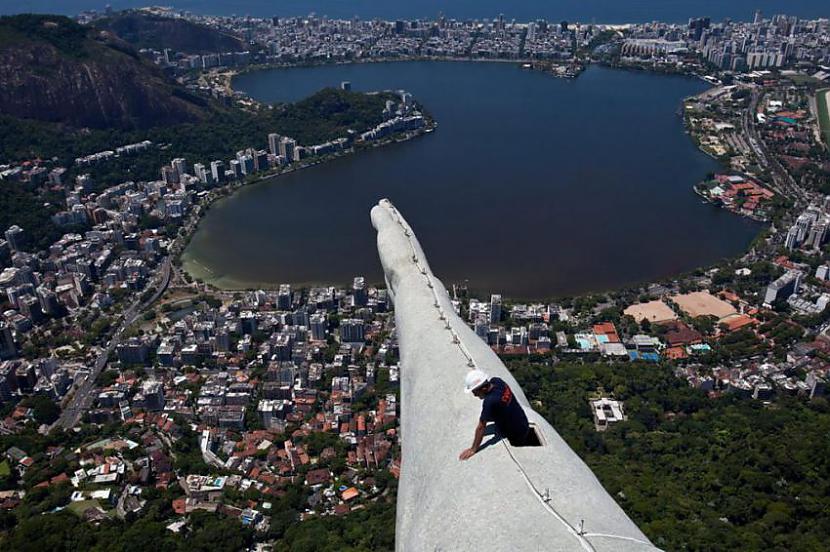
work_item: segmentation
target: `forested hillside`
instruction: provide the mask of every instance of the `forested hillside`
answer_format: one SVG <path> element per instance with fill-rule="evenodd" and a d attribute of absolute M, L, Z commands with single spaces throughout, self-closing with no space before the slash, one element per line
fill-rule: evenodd
<path fill-rule="evenodd" d="M 827 551 L 830 521 L 830 407 L 823 397 L 810 402 L 797 398 L 786 398 L 765 406 L 759 401 L 728 396 L 712 399 L 674 376 L 669 367 L 635 363 L 609 364 L 547 364 L 517 361 L 508 364 L 531 401 L 539 401 L 538 409 L 594 471 L 609 492 L 655 544 L 667 550 Z M 588 399 L 601 393 L 623 401 L 629 419 L 601 433 L 595 431 Z"/>

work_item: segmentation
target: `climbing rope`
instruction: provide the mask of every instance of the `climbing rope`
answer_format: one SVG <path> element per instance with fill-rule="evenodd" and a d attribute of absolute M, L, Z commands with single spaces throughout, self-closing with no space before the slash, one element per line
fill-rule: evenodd
<path fill-rule="evenodd" d="M 437 291 L 439 286 L 436 285 L 430 272 L 420 258 L 413 240 L 413 234 L 411 230 L 405 222 L 397 209 L 392 204 L 389 200 L 384 200 L 396 223 L 401 227 L 409 245 L 412 257 L 412 261 L 426 281 L 427 287 L 431 290 L 434 301 L 433 305 L 437 312 L 439 320 L 444 321 L 444 328 L 450 333 L 452 342 L 459 350 L 466 359 L 468 368 L 473 369 L 478 368 L 472 355 L 462 342 L 457 332 L 443 308 L 442 303 Z"/>
<path fill-rule="evenodd" d="M 427 286 L 431 290 L 434 301 L 433 305 L 437 312 L 439 320 L 444 321 L 444 328 L 450 333 L 452 342 L 467 360 L 467 366 L 471 369 L 478 368 L 475 360 L 470 352 L 461 341 L 457 332 L 442 306 L 442 302 L 437 291 L 438 287 L 426 265 L 421 259 L 413 240 L 413 233 L 399 212 L 389 200 L 383 200 L 393 219 L 401 228 L 407 239 L 410 249 L 412 262 L 424 278 Z M 586 552 L 596 552 L 595 546 L 586 537 L 602 537 L 636 542 L 643 545 L 653 547 L 657 550 L 651 543 L 630 537 L 585 532 L 582 523 L 578 529 L 572 525 L 569 521 L 552 506 L 548 489 L 543 495 L 536 487 L 520 461 L 515 457 L 509 447 L 504 443 L 505 449 L 529 488 L 546 510 L 558 520 L 571 535 L 575 537 Z"/>

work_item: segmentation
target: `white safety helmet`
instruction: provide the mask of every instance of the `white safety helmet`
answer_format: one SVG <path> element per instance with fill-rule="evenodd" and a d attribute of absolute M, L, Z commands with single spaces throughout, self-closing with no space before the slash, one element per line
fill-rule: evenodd
<path fill-rule="evenodd" d="M 489 378 L 487 374 L 479 370 L 470 370 L 465 377 L 465 392 L 470 393 L 487 382 Z"/>

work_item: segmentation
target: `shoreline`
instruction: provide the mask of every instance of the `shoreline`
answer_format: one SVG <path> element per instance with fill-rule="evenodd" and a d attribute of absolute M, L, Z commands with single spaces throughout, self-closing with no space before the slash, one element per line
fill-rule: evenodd
<path fill-rule="evenodd" d="M 233 89 L 232 82 L 235 77 L 266 70 L 282 70 L 368 64 L 422 62 L 477 63 L 515 64 L 521 69 L 530 69 L 544 73 L 554 77 L 561 78 L 560 76 L 542 68 L 538 68 L 534 65 L 547 64 L 553 67 L 570 67 L 579 66 L 581 70 L 569 78 L 578 78 L 589 66 L 594 65 L 614 69 L 665 76 L 687 77 L 700 80 L 712 87 L 717 86 L 702 75 L 696 72 L 679 72 L 657 71 L 636 65 L 628 65 L 612 64 L 591 59 L 575 59 L 569 63 L 561 63 L 550 60 L 527 58 L 495 58 L 444 56 L 397 56 L 393 57 L 371 57 L 348 60 L 341 59 L 324 61 L 312 61 L 272 63 L 250 65 L 241 69 L 227 68 L 212 74 L 227 78 L 226 87 L 235 93 L 240 93 Z M 534 67 L 522 67 L 528 64 Z M 247 94 L 241 93 L 246 97 L 250 98 Z M 278 103 L 291 103 L 289 102 L 274 102 Z"/>
<path fill-rule="evenodd" d="M 538 71 L 556 78 L 563 78 L 548 71 L 521 66 L 528 60 L 485 58 L 460 58 L 421 56 L 402 58 L 370 58 L 358 60 L 342 60 L 305 63 L 271 64 L 248 67 L 242 70 L 231 69 L 221 72 L 230 90 L 234 90 L 232 84 L 235 77 L 249 73 L 272 70 L 282 70 L 358 64 L 363 63 L 393 63 L 419 61 L 442 62 L 515 63 L 519 69 Z M 209 267 L 196 260 L 185 260 L 185 253 L 192 237 L 198 229 L 198 220 L 191 234 L 187 236 L 186 243 L 177 256 L 185 273 L 192 279 L 221 292 L 231 292 L 255 289 L 276 289 L 279 284 L 238 280 L 222 276 L 210 278 L 200 270 L 192 272 L 188 266 L 199 265 L 207 272 L 212 272 Z M 681 110 L 687 100 L 708 92 L 717 86 L 696 73 L 682 73 L 656 72 L 639 67 L 620 66 L 588 60 L 577 74 L 570 78 L 577 78 L 591 65 L 617 70 L 623 70 L 667 76 L 690 78 L 706 83 L 710 87 L 701 93 L 681 99 Z M 231 197 L 243 187 L 262 184 L 277 177 L 360 152 L 362 148 L 342 152 L 306 165 L 259 177 L 234 189 L 227 195 L 217 198 L 207 205 L 213 205 L 216 200 Z M 709 264 L 655 280 L 647 280 L 579 293 L 573 296 L 579 297 L 637 287 L 680 277 L 724 260 L 720 259 Z M 406 137 L 391 137 L 373 144 L 372 148 L 383 147 L 395 143 L 402 143 L 434 131 L 438 125 L 437 121 L 431 120 L 429 126 Z M 726 209 L 709 201 L 699 193 L 696 184 L 692 186 L 692 192 L 711 206 L 752 222 L 768 225 L 768 221 Z M 303 287 L 338 285 L 343 283 L 329 282 L 291 282 L 291 284 Z M 695 143 L 695 148 L 723 166 L 723 161 L 715 157 Z M 244 97 L 253 102 L 264 105 L 274 105 L 285 102 L 264 103 L 251 98 L 243 93 Z M 683 122 L 687 135 L 693 137 L 684 115 Z M 730 258 L 739 258 L 747 253 L 748 249 L 744 249 Z M 207 209 L 202 209 L 200 220 Z M 557 65 L 564 68 L 568 64 Z M 764 233 L 762 228 L 757 235 Z M 559 296 L 547 296 L 554 299 Z"/>
<path fill-rule="evenodd" d="M 556 78 L 574 79 L 579 77 L 588 67 L 593 64 L 616 68 L 612 66 L 589 60 L 582 60 L 578 62 L 579 69 L 576 73 L 567 75 L 559 75 L 550 70 L 538 68 L 533 64 L 550 63 L 552 67 L 573 67 L 574 63 L 558 63 L 528 58 L 487 58 L 465 57 L 435 56 L 399 56 L 397 57 L 377 57 L 349 60 L 313 61 L 259 64 L 247 66 L 241 69 L 229 68 L 212 73 L 207 73 L 208 77 L 212 75 L 220 78 L 224 88 L 234 96 L 239 95 L 259 104 L 264 103 L 250 97 L 246 93 L 238 91 L 233 88 L 233 80 L 237 77 L 256 72 L 272 70 L 283 70 L 370 64 L 423 62 L 478 63 L 516 64 L 518 68 L 540 72 Z M 282 101 L 270 103 L 265 105 L 275 105 L 295 102 Z M 531 67 L 524 67 L 529 63 Z"/>
<path fill-rule="evenodd" d="M 273 288 L 254 282 L 244 282 L 223 276 L 209 277 L 203 273 L 216 274 L 210 267 L 187 254 L 190 243 L 197 230 L 202 219 L 211 208 L 221 201 L 229 199 L 245 188 L 277 182 L 279 177 L 285 176 L 323 164 L 360 154 L 367 150 L 385 147 L 395 144 L 404 143 L 416 138 L 431 134 L 439 126 L 435 120 L 429 117 L 426 127 L 415 131 L 409 131 L 401 135 L 393 135 L 360 147 L 353 146 L 347 150 L 327 155 L 321 158 L 295 166 L 289 166 L 270 173 L 259 175 L 243 183 L 235 183 L 210 191 L 218 194 L 202 205 L 198 212 L 198 218 L 193 225 L 191 230 L 184 238 L 184 243 L 174 257 L 178 262 L 183 272 L 195 282 L 210 286 L 221 291 L 242 291 L 252 289 L 276 289 L 280 284 L 271 284 Z M 222 280 L 227 280 L 229 284 L 219 284 Z M 197 264 L 201 269 L 193 270 Z"/>
<path fill-rule="evenodd" d="M 699 80 L 708 85 L 708 89 L 700 93 L 683 99 L 679 110 L 686 132 L 690 137 L 694 137 L 683 112 L 683 107 L 688 100 L 702 96 L 718 86 L 697 72 L 680 72 L 656 71 L 637 65 L 629 65 L 611 64 L 590 59 L 584 60 L 577 60 L 573 63 L 558 63 L 546 60 L 535 60 L 531 58 L 488 58 L 437 56 L 404 56 L 400 57 L 377 57 L 348 60 L 316 61 L 297 63 L 263 64 L 247 67 L 241 70 L 232 69 L 222 72 L 225 87 L 233 92 L 233 81 L 236 77 L 250 73 L 272 70 L 283 70 L 378 63 L 433 62 L 515 63 L 519 69 L 539 72 L 557 78 L 571 80 L 579 78 L 591 65 L 612 69 L 665 76 L 683 77 Z M 696 142 L 696 149 L 718 163 L 726 170 L 730 170 L 730 166 Z M 767 220 L 730 210 L 723 209 L 734 215 L 747 218 L 756 222 L 769 223 Z M 827 104 L 830 111 L 830 89 L 827 89 Z M 722 208 L 701 195 L 704 200 L 718 208 Z M 262 103 L 243 93 L 246 98 L 257 103 Z M 691 187 L 695 194 L 700 195 L 695 184 Z M 560 73 L 555 72 L 556 67 L 567 69 Z M 291 102 L 275 102 L 271 105 Z M 830 135 L 830 125 L 826 134 Z"/>

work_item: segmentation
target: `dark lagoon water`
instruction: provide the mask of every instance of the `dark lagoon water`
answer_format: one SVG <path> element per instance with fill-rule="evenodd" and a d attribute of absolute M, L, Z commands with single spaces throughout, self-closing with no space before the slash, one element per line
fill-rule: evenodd
<path fill-rule="evenodd" d="M 501 13 L 521 21 L 545 18 L 555 21 L 562 20 L 607 23 L 660 21 L 683 22 L 692 17 L 707 16 L 720 20 L 727 17 L 736 20 L 751 20 L 756 8 L 768 15 L 783 13 L 806 18 L 828 17 L 830 13 L 826 0 L 730 0 L 515 0 L 508 2 L 501 0 L 294 0 L 290 2 L 269 0 L 173 0 L 162 4 L 203 14 L 232 15 L 248 15 L 260 17 L 281 16 L 300 16 L 312 13 L 337 18 L 349 18 L 356 16 L 363 18 L 434 18 L 440 13 L 459 19 L 492 18 Z M 84 10 L 103 10 L 107 3 L 115 9 L 144 6 L 153 3 L 146 0 L 22 0 L 18 1 L 0 0 L 0 13 L 42 12 L 74 15 Z"/>
<path fill-rule="evenodd" d="M 226 287 L 274 286 L 280 283 L 345 283 L 358 274 L 382 282 L 368 210 L 381 198 L 388 196 L 411 222 L 435 271 L 446 283 L 468 281 L 472 288 L 525 298 L 538 298 L 612 288 L 676 274 L 742 252 L 761 226 L 700 202 L 691 186 L 718 165 L 694 147 L 676 113 L 683 97 L 702 91 L 706 85 L 693 79 L 620 71 L 593 66 L 575 81 L 562 80 L 502 63 L 408 62 L 261 71 L 239 77 L 234 86 L 263 101 L 295 101 L 322 87 L 349 80 L 360 90 L 407 88 L 433 113 L 441 125 L 434 134 L 360 154 L 251 186 L 216 204 L 203 220 L 185 255 L 186 267 L 194 274 Z"/>

